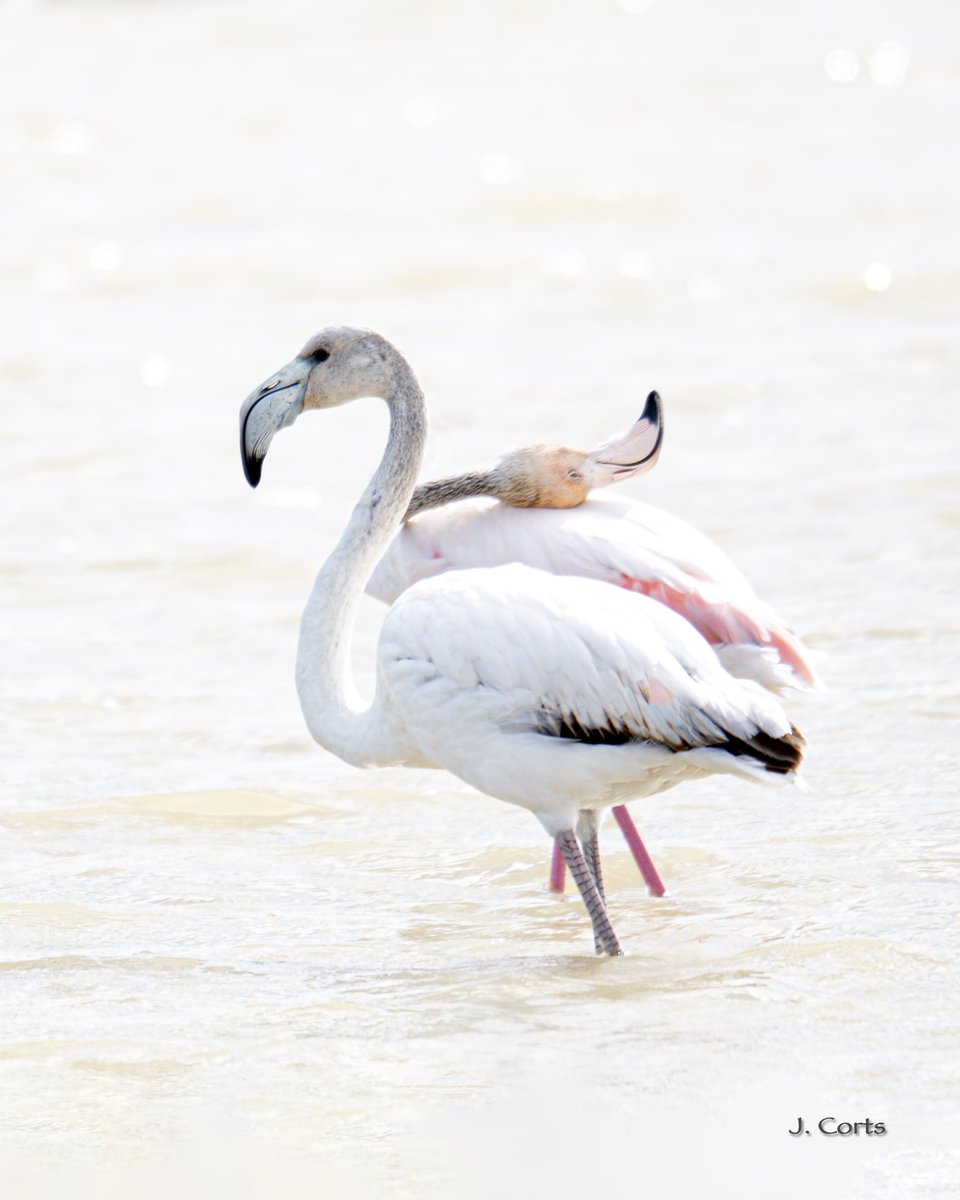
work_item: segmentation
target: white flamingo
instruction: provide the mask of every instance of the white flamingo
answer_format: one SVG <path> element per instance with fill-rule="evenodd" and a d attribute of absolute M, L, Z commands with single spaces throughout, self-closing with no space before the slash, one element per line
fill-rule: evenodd
<path fill-rule="evenodd" d="M 367 592 L 389 604 L 416 581 L 450 570 L 522 562 L 556 574 L 587 576 L 651 596 L 685 617 L 712 645 L 731 674 L 757 681 L 772 690 L 813 686 L 817 678 L 802 643 L 767 604 L 761 602 L 740 572 L 716 545 L 683 520 L 639 501 L 587 498 L 591 491 L 652 469 L 662 445 L 663 421 L 659 395 L 651 392 L 640 418 L 627 432 L 587 452 L 557 445 L 537 444 L 509 452 L 491 470 L 470 472 L 417 486 L 406 514 L 407 523 L 398 531 L 368 583 Z M 625 805 L 616 805 L 612 811 L 652 895 L 664 895 L 664 884 Z M 563 892 L 566 867 L 559 849 L 555 848 L 549 877 L 552 891 Z M 503 503 L 471 502 L 474 497 L 493 497 Z"/>
<path fill-rule="evenodd" d="M 295 679 L 307 727 L 316 741 L 354 766 L 399 765 L 443 767 L 478 789 L 531 810 L 558 844 L 589 912 L 599 953 L 621 953 L 605 906 L 596 833 L 604 810 L 631 797 L 654 794 L 685 779 L 717 772 L 736 773 L 758 782 L 786 782 L 797 772 L 804 742 L 773 697 L 730 676 L 694 628 L 657 602 L 586 579 L 553 576 L 522 565 L 453 572 L 412 586 L 391 607 L 381 629 L 375 697 L 364 707 L 351 680 L 350 641 L 359 595 L 412 497 L 426 435 L 425 406 L 414 372 L 395 348 L 374 332 L 329 328 L 311 338 L 300 355 L 249 396 L 240 411 L 241 447 L 246 479 L 256 487 L 271 438 L 307 408 L 327 409 L 364 396 L 381 396 L 391 412 L 386 451 L 336 546 L 317 575 L 301 624 Z"/>

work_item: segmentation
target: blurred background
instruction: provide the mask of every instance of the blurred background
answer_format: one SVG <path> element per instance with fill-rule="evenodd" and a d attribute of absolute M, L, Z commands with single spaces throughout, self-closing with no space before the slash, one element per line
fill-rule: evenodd
<path fill-rule="evenodd" d="M 588 1184 L 621 1194 L 631 1178 L 689 1195 L 726 1177 L 741 1196 L 784 1195 L 945 1196 L 958 1168 L 946 1130 L 956 1111 L 956 965 L 943 950 L 956 905 L 957 536 L 960 14 L 951 2 L 668 0 L 50 3 L 6 1 L 0 5 L 0 394 L 3 428 L 0 571 L 5 635 L 0 689 L 2 978 L 0 1156 L 9 1177 L 61 1196 L 122 1167 L 164 1194 L 164 1179 L 243 1194 L 478 1195 L 494 1187 L 561 1198 Z M 651 901 L 612 833 L 607 872 L 626 960 L 594 963 L 580 901 L 546 895 L 547 844 L 535 820 L 433 773 L 352 771 L 313 746 L 303 729 L 292 678 L 298 616 L 311 580 L 383 449 L 387 417 L 374 401 L 304 421 L 276 441 L 256 495 L 242 482 L 236 416 L 243 397 L 326 324 L 366 324 L 395 341 L 421 376 L 433 421 L 426 476 L 484 464 L 512 445 L 548 439 L 586 447 L 630 424 L 652 386 L 665 398 L 667 438 L 659 467 L 624 490 L 674 511 L 712 535 L 819 655 L 827 690 L 791 708 L 810 741 L 807 793 L 790 797 L 711 780 L 659 798 L 635 814 L 669 886 L 666 900 Z M 887 1121 L 889 1138 L 791 1142 L 797 1114 Z M 368 678 L 380 612 L 370 601 L 357 631 L 357 673 Z"/>

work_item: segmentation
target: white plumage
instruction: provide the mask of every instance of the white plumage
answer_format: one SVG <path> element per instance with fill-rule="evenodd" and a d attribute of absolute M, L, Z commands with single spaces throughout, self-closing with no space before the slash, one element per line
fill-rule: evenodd
<path fill-rule="evenodd" d="M 307 408 L 328 408 L 364 396 L 381 395 L 391 410 L 390 436 L 381 464 L 355 507 L 343 535 L 317 575 L 301 624 L 296 673 L 301 705 L 308 728 L 317 742 L 350 763 L 367 766 L 401 762 L 446 768 L 472 785 L 534 811 L 560 847 L 592 918 L 596 947 L 609 955 L 621 953 L 605 907 L 597 841 L 597 813 L 619 800 L 660 790 L 691 774 L 730 770 L 757 780 L 780 782 L 795 772 L 802 742 L 773 698 L 726 675 L 708 645 L 688 624 L 654 603 L 587 579 L 559 578 L 522 565 L 460 572 L 421 582 L 404 593 L 386 616 L 379 644 L 377 689 L 372 705 L 362 705 L 350 671 L 350 641 L 359 596 L 412 496 L 426 435 L 424 399 L 411 369 L 396 349 L 379 336 L 363 330 L 327 329 L 310 340 L 299 356 L 249 396 L 241 409 L 241 446 L 246 479 L 256 487 L 271 437 Z"/>
<path fill-rule="evenodd" d="M 776 700 L 761 690 L 731 678 L 693 627 L 657 602 L 584 579 L 554 577 L 523 565 L 455 572 L 417 584 L 399 598 L 384 621 L 378 658 L 384 700 L 399 711 L 412 756 L 443 766 L 482 791 L 532 810 L 552 835 L 574 826 L 582 809 L 602 809 L 631 797 L 647 795 L 704 772 L 730 772 L 764 782 L 783 782 L 784 775 L 770 772 L 758 758 L 715 748 L 736 739 L 747 741 L 762 733 L 775 740 L 790 735 L 791 726 Z M 624 739 L 620 744 L 587 743 L 559 733 L 565 727 Z"/>
<path fill-rule="evenodd" d="M 486 498 L 468 499 L 418 515 L 398 531 L 367 584 L 367 592 L 389 605 L 415 582 L 452 570 L 519 562 L 559 575 L 584 576 L 648 595 L 682 615 L 712 644 L 729 671 L 776 689 L 815 683 L 815 674 L 802 644 L 769 606 L 762 602 L 728 557 L 713 543 L 685 521 L 645 503 L 593 495 L 579 507 L 567 509 L 514 508 Z"/>

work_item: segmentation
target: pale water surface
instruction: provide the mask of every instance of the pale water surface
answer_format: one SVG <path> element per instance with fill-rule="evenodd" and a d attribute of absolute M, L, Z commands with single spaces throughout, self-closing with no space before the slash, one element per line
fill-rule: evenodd
<path fill-rule="evenodd" d="M 574 2 L 570 3 L 0 4 L 0 130 L 3 670 L 0 907 L 0 1158 L 8 1195 L 134 1194 L 381 1195 L 949 1196 L 957 1174 L 957 633 L 960 14 L 953 3 Z M 310 744 L 291 680 L 298 617 L 310 580 L 382 449 L 386 416 L 376 402 L 306 420 L 276 441 L 258 494 L 243 484 L 235 439 L 239 401 L 322 324 L 351 322 L 378 327 L 406 351 L 426 384 L 433 420 L 429 471 L 477 464 L 509 445 L 550 437 L 586 445 L 629 423 L 653 385 L 668 405 L 662 465 L 628 490 L 678 512 L 714 535 L 819 653 L 827 691 L 793 705 L 810 742 L 806 792 L 768 792 L 722 779 L 684 788 L 635 811 L 669 888 L 651 901 L 612 828 L 605 833 L 613 914 L 627 957 L 596 962 L 582 905 L 546 894 L 547 843 L 535 820 L 434 772 L 354 772 Z M 797 1115 L 886 1122 L 887 1138 L 788 1138 Z M 357 636 L 357 670 L 368 679 L 380 610 L 368 603 Z"/>

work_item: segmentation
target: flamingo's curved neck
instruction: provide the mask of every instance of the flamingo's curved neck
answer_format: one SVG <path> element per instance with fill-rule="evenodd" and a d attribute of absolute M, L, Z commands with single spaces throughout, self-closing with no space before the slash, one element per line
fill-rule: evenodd
<path fill-rule="evenodd" d="M 447 504 L 464 498 L 480 496 L 499 496 L 501 482 L 495 470 L 487 472 L 471 472 L 426 483 L 416 488 L 406 511 L 404 519 L 409 519 L 420 512 L 443 506 Z"/>
<path fill-rule="evenodd" d="M 397 354 L 392 379 L 384 397 L 390 411 L 390 432 L 382 461 L 353 511 L 341 538 L 317 575 L 301 621 L 296 670 L 297 687 L 304 718 L 313 739 L 340 758 L 360 767 L 396 759 L 390 725 L 373 707 L 364 705 L 355 687 L 350 660 L 350 646 L 359 598 L 382 552 L 402 518 L 415 485 L 427 433 L 426 414 L 422 392 L 409 365 Z"/>

